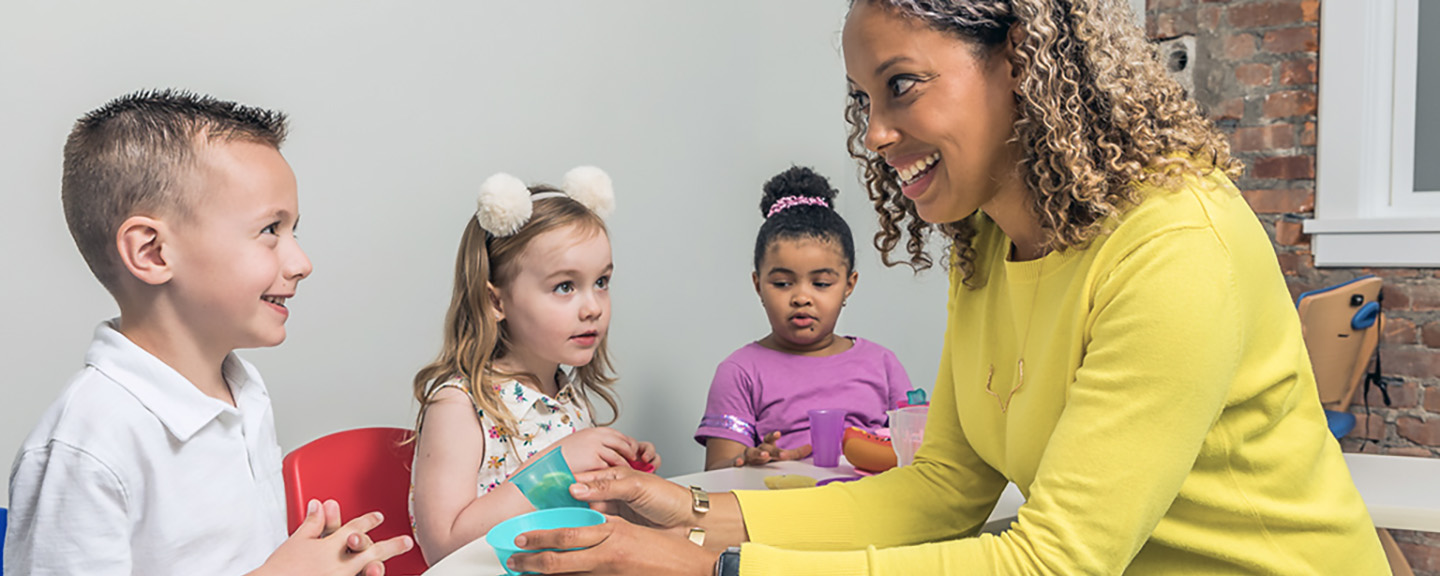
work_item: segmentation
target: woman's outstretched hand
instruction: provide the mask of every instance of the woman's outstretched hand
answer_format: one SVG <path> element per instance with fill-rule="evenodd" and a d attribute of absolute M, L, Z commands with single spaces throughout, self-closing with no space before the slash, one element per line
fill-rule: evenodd
<path fill-rule="evenodd" d="M 593 526 L 528 532 L 517 537 L 516 544 L 523 549 L 581 549 L 564 552 L 515 553 L 508 561 L 510 570 L 548 574 L 625 575 L 639 574 L 665 576 L 702 576 L 711 574 L 720 552 L 707 550 L 676 534 L 633 524 L 621 518 L 610 516 L 605 523 Z"/>
<path fill-rule="evenodd" d="M 577 499 L 590 503 L 596 510 L 623 518 L 644 526 L 668 530 L 681 537 L 696 523 L 689 490 L 651 473 L 642 473 L 626 467 L 613 467 L 574 474 L 577 482 L 570 487 L 571 494 Z"/>

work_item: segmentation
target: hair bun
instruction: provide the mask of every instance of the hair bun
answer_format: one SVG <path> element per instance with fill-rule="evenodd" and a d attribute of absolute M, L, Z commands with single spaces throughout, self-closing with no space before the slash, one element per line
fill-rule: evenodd
<path fill-rule="evenodd" d="M 768 180 L 763 187 L 764 194 L 760 205 L 761 213 L 768 215 L 773 205 L 781 198 L 794 196 L 809 197 L 823 199 L 827 207 L 834 208 L 834 200 L 839 192 L 830 185 L 828 179 L 807 167 L 793 166 Z"/>

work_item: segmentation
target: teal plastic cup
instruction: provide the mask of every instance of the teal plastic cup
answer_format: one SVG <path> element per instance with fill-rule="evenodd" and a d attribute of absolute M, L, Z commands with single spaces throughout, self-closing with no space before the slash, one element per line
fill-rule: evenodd
<path fill-rule="evenodd" d="M 510 481 L 516 485 L 537 510 L 544 510 L 558 508 L 589 508 L 588 504 L 576 499 L 570 495 L 569 486 L 575 483 L 575 479 L 562 453 L 561 449 L 557 447 L 516 473 Z"/>
<path fill-rule="evenodd" d="M 507 575 L 514 576 L 521 573 L 512 571 L 506 563 L 511 555 L 518 552 L 539 552 L 544 550 L 523 550 L 515 546 L 515 538 L 522 533 L 538 530 L 581 527 L 597 525 L 605 522 L 604 515 L 588 508 L 556 508 L 531 512 L 508 519 L 494 526 L 485 537 L 487 542 L 494 550 L 501 566 L 505 568 Z M 560 551 L 576 550 L 565 549 Z"/>

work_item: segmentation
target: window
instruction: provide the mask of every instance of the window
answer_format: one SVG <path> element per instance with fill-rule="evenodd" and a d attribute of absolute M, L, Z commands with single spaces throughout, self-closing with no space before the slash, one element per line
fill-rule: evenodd
<path fill-rule="evenodd" d="M 1440 3 L 1429 0 L 1340 0 L 1322 3 L 1316 199 L 1315 218 L 1305 223 L 1305 231 L 1312 235 L 1316 266 L 1379 266 L 1440 267 L 1440 30 Z"/>

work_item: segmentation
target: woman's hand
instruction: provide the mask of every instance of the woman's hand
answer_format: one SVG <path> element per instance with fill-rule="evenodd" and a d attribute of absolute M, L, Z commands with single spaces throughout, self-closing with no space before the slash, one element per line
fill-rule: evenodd
<path fill-rule="evenodd" d="M 642 525 L 663 529 L 670 529 L 681 535 L 696 523 L 689 490 L 652 473 L 642 473 L 627 467 L 614 467 L 607 469 L 574 474 L 577 482 L 570 487 L 571 494 L 579 500 L 591 503 L 593 508 L 605 513 L 618 516 Z"/>
<path fill-rule="evenodd" d="M 602 469 L 617 466 L 626 466 L 640 454 L 641 443 L 620 432 L 608 427 L 596 427 L 579 430 L 558 441 L 556 445 L 561 449 L 567 464 L 573 472 Z"/>
<path fill-rule="evenodd" d="M 515 553 L 508 561 L 508 567 L 518 572 L 534 572 L 547 574 L 635 575 L 709 576 L 720 553 L 701 548 L 682 536 L 640 526 L 612 516 L 603 524 L 585 527 L 526 532 L 516 538 L 516 544 L 523 549 L 581 549 L 567 552 Z"/>
<path fill-rule="evenodd" d="M 735 459 L 734 466 L 739 467 L 747 465 L 760 465 L 774 461 L 802 459 L 811 455 L 812 447 L 807 444 L 795 449 L 785 450 L 780 449 L 777 444 L 781 434 L 778 430 L 767 435 L 758 446 L 746 448 L 743 454 Z"/>

